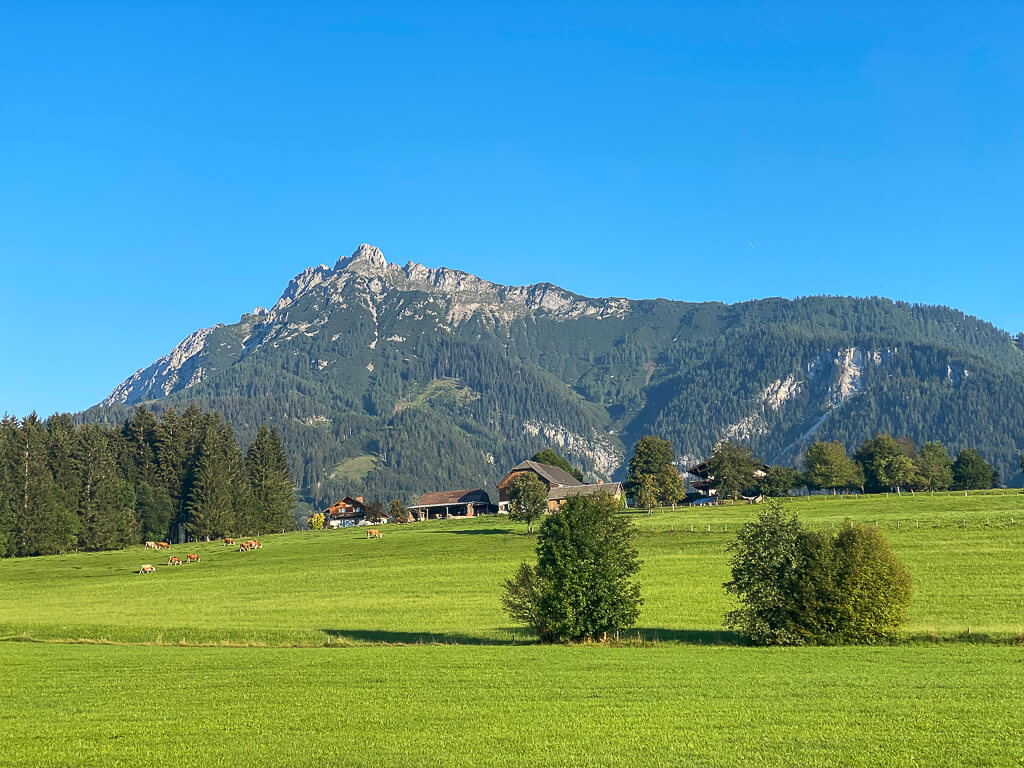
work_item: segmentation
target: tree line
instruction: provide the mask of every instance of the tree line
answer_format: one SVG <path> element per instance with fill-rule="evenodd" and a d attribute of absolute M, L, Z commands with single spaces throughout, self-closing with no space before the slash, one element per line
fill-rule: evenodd
<path fill-rule="evenodd" d="M 785 466 L 769 466 L 756 457 L 749 446 L 730 441 L 719 441 L 707 463 L 708 484 L 720 498 L 738 498 L 742 496 L 784 496 L 797 489 L 839 490 L 858 490 L 865 493 L 991 489 L 1000 482 L 998 471 L 974 448 L 965 448 L 952 458 L 941 441 L 926 442 L 919 450 L 910 439 L 879 434 L 863 443 L 851 457 L 841 441 L 815 441 L 802 455 L 802 469 Z M 685 482 L 676 464 L 672 444 L 658 437 L 649 434 L 638 441 L 628 467 L 624 490 L 634 505 L 647 508 L 678 503 L 686 498 Z"/>
<path fill-rule="evenodd" d="M 20 420 L 6 415 L 0 422 L 0 556 L 44 555 L 73 550 L 95 551 L 121 548 L 150 540 L 177 540 L 252 534 L 292 528 L 295 487 L 281 439 L 276 430 L 261 426 L 244 453 L 230 425 L 216 412 L 204 412 L 192 404 L 180 414 L 169 408 L 158 418 L 148 409 L 140 406 L 123 425 L 76 424 L 68 414 L 57 414 L 43 421 L 34 413 Z"/>

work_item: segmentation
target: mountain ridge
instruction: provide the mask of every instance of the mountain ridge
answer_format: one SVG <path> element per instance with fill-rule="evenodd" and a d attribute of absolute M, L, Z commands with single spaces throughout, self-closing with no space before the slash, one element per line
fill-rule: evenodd
<path fill-rule="evenodd" d="M 957 310 L 876 298 L 826 297 L 772 298 L 733 303 L 585 297 L 546 283 L 507 287 L 459 270 L 389 263 L 379 249 L 365 243 L 330 268 L 321 264 L 296 274 L 273 307 L 244 314 L 237 323 L 199 329 L 154 363 L 130 376 L 82 418 L 116 421 L 133 405 L 174 406 L 192 400 L 222 411 L 244 437 L 258 418 L 279 425 L 307 499 L 320 500 L 341 489 L 411 497 L 439 486 L 490 483 L 532 448 L 554 443 L 598 480 L 620 476 L 631 442 L 647 431 L 672 439 L 683 463 L 704 457 L 718 438 L 746 441 L 767 458 L 792 463 L 808 441 L 817 437 L 843 440 L 851 448 L 877 431 L 894 431 L 917 440 L 942 439 L 954 447 L 968 443 L 985 449 L 1008 478 L 1024 422 L 1024 355 L 1008 334 Z M 448 451 L 425 447 L 441 435 L 446 435 Z"/>

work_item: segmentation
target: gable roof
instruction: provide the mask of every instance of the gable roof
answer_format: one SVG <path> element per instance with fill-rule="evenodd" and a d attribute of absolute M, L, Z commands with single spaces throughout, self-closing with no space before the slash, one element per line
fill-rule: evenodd
<path fill-rule="evenodd" d="M 576 486 L 580 485 L 580 481 L 564 470 L 558 467 L 537 462 L 529 461 L 524 461 L 514 467 L 510 470 L 509 474 L 519 471 L 527 470 L 531 470 L 537 473 L 542 479 L 546 480 L 549 484 L 557 486 L 572 485 Z"/>
<path fill-rule="evenodd" d="M 467 490 L 457 490 L 428 493 L 421 496 L 415 507 L 432 506 L 458 505 L 472 503 L 491 504 L 490 497 L 483 489 L 471 489 Z"/>
<path fill-rule="evenodd" d="M 617 495 L 621 494 L 622 488 L 620 483 L 589 484 L 580 484 L 553 488 L 549 491 L 548 500 L 562 500 L 574 495 L 587 496 L 603 494 Z"/>
<path fill-rule="evenodd" d="M 360 516 L 365 505 L 364 501 L 351 497 L 347 496 L 324 510 L 324 514 L 335 518 L 342 517 L 353 517 Z"/>

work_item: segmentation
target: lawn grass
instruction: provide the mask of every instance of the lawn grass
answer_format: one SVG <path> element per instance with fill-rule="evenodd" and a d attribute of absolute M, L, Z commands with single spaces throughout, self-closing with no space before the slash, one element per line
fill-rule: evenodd
<path fill-rule="evenodd" d="M 244 554 L 218 543 L 175 546 L 172 553 L 200 552 L 202 563 L 173 568 L 161 565 L 167 558 L 141 549 L 0 561 L 0 636 L 172 643 L 318 645 L 330 642 L 445 642 L 490 644 L 528 641 L 528 632 L 510 626 L 498 603 L 501 583 L 521 560 L 531 559 L 535 538 L 502 516 L 387 527 L 382 541 L 370 541 L 357 529 L 266 536 L 264 550 Z M 1024 510 L 1023 495 L 919 496 L 840 501 L 822 497 L 790 503 L 811 526 L 833 526 L 847 516 L 882 527 L 912 574 L 915 589 L 906 630 L 909 636 L 959 637 L 967 632 L 1013 639 L 1024 630 L 1024 594 L 1019 586 L 1024 564 L 1024 523 L 1011 523 Z M 720 586 L 728 577 L 728 544 L 739 524 L 757 511 L 746 505 L 670 511 L 632 517 L 640 531 L 637 542 L 644 565 L 640 576 L 645 600 L 638 629 L 647 639 L 711 642 L 731 639 L 722 629 L 722 615 L 732 605 Z M 142 562 L 157 562 L 158 573 L 146 576 L 135 574 Z"/>
<path fill-rule="evenodd" d="M 643 648 L 587 646 L 472 646 L 364 647 L 336 649 L 173 648 L 0 643 L 0 764 L 7 766 L 323 766 L 1010 766 L 1024 761 L 1024 719 L 1019 704 L 1024 698 L 1024 671 L 1020 648 L 980 645 L 768 649 L 666 645 Z"/>

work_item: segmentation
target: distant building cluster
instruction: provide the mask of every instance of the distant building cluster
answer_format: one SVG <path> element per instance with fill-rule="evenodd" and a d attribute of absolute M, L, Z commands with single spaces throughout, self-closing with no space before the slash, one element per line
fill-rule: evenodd
<path fill-rule="evenodd" d="M 526 473 L 534 474 L 547 488 L 547 510 L 556 513 L 570 497 L 605 494 L 621 501 L 624 492 L 620 482 L 584 484 L 562 468 L 533 461 L 524 461 L 512 468 L 498 483 L 498 500 L 496 504 L 483 488 L 437 491 L 423 494 L 415 504 L 408 507 L 411 519 L 419 521 L 430 519 L 469 518 L 490 514 L 506 514 L 509 510 L 509 487 L 516 476 Z M 361 496 L 353 497 L 346 496 L 323 511 L 326 527 L 336 528 L 377 523 L 366 518 L 367 505 Z"/>

